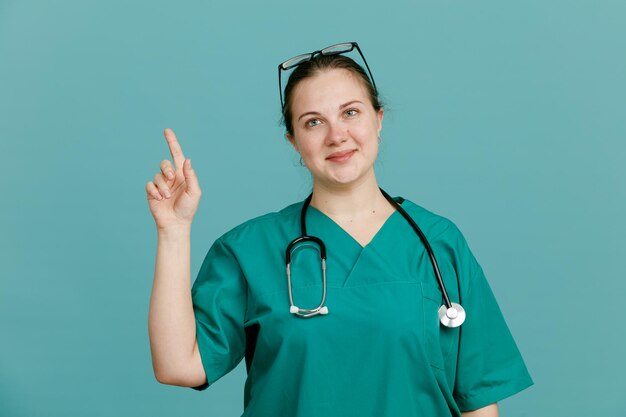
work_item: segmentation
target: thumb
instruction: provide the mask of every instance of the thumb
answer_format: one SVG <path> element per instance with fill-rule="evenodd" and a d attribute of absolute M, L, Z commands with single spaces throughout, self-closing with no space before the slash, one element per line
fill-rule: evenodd
<path fill-rule="evenodd" d="M 186 185 L 186 192 L 192 195 L 200 194 L 200 189 L 197 176 L 191 165 L 191 159 L 186 159 L 183 164 L 183 174 L 185 179 Z"/>

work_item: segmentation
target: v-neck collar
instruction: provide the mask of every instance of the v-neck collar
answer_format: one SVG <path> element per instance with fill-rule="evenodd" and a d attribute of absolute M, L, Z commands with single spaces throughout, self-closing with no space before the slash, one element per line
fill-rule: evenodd
<path fill-rule="evenodd" d="M 389 235 L 397 229 L 397 222 L 401 220 L 402 215 L 396 210 L 388 217 L 369 243 L 363 246 L 335 221 L 315 207 L 309 206 L 306 217 L 308 235 L 319 237 L 325 244 L 327 253 L 327 281 L 329 287 L 343 287 L 351 283 L 356 283 L 360 281 L 352 278 L 355 273 L 359 271 L 359 265 L 364 265 L 373 258 L 380 259 L 380 245 L 386 246 L 385 242 L 396 238 Z M 405 200 L 401 198 L 393 198 L 402 206 Z"/>
<path fill-rule="evenodd" d="M 402 215 L 396 209 L 392 212 L 383 223 L 370 240 L 365 246 L 361 245 L 352 235 L 339 224 L 320 210 L 314 207 L 309 205 L 308 211 L 315 213 L 315 217 L 323 219 L 324 222 L 331 225 L 332 229 L 336 231 L 335 235 L 338 234 L 343 236 L 345 241 L 350 241 L 352 246 L 361 251 L 371 246 L 379 237 L 388 228 L 389 224 L 395 221 L 395 217 Z M 398 204 L 402 205 L 405 200 L 401 198 Z M 397 201 L 397 198 L 393 199 Z"/>

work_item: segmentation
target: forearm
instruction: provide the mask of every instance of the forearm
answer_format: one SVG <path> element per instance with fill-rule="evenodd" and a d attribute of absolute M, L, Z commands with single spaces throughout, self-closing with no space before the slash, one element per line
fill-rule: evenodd
<path fill-rule="evenodd" d="M 469 412 L 465 412 L 461 413 L 461 417 L 498 417 L 498 411 L 497 402 L 483 408 L 479 409 Z"/>
<path fill-rule="evenodd" d="M 196 336 L 195 321 L 190 289 L 190 234 L 191 230 L 190 226 L 166 231 L 159 229 L 154 279 L 149 310 L 148 326 L 153 366 L 156 378 L 161 382 L 167 383 L 176 379 L 179 374 L 184 373 L 187 367 L 191 366 Z"/>

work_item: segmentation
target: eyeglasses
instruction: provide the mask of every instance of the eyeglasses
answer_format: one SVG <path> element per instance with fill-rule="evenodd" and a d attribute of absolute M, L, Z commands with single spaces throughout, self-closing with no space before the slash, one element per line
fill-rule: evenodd
<path fill-rule="evenodd" d="M 366 66 L 371 81 L 375 91 L 377 90 L 372 74 L 366 61 L 357 43 L 355 42 L 350 42 L 348 43 L 342 43 L 329 46 L 323 49 L 308 53 L 299 55 L 285 61 L 278 66 L 278 70 L 279 90 L 281 102 L 281 109 L 284 109 L 283 92 L 282 93 L 281 75 L 282 71 L 291 69 L 305 62 L 312 60 L 317 55 L 327 55 L 325 56 L 343 54 L 351 51 L 356 48 Z"/>

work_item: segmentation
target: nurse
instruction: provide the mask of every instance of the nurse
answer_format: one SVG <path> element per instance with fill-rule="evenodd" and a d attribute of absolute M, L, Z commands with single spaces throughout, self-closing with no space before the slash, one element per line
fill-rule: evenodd
<path fill-rule="evenodd" d="M 498 416 L 497 402 L 534 384 L 481 268 L 456 224 L 403 197 L 394 198 L 419 226 L 433 248 L 450 300 L 463 306 L 467 315 L 462 327 L 441 327 L 437 312 L 443 298 L 424 245 L 408 223 L 381 192 L 374 172 L 384 114 L 372 76 L 346 54 L 359 47 L 354 43 L 306 54 L 279 68 L 279 72 L 294 66 L 284 91 L 283 113 L 287 138 L 313 177 L 313 189 L 305 216 L 306 234 L 321 238 L 327 249 L 326 286 L 321 272 L 318 246 L 305 242 L 291 252 L 291 292 L 298 307 L 311 310 L 319 305 L 323 292 L 328 313 L 302 318 L 290 311 L 290 292 L 285 271 L 287 245 L 302 233 L 300 216 L 305 202 L 297 202 L 277 211 L 254 218 L 230 230 L 212 243 L 192 288 L 190 284 L 190 227 L 201 197 L 200 184 L 172 129 L 164 130 L 173 161 L 161 161 L 160 170 L 146 186 L 148 203 L 157 227 L 158 239 L 155 273 L 149 313 L 149 332 L 154 372 L 158 382 L 201 390 L 209 387 L 245 359 L 248 375 L 244 389 L 244 416 L 332 417 L 337 416 Z"/>

